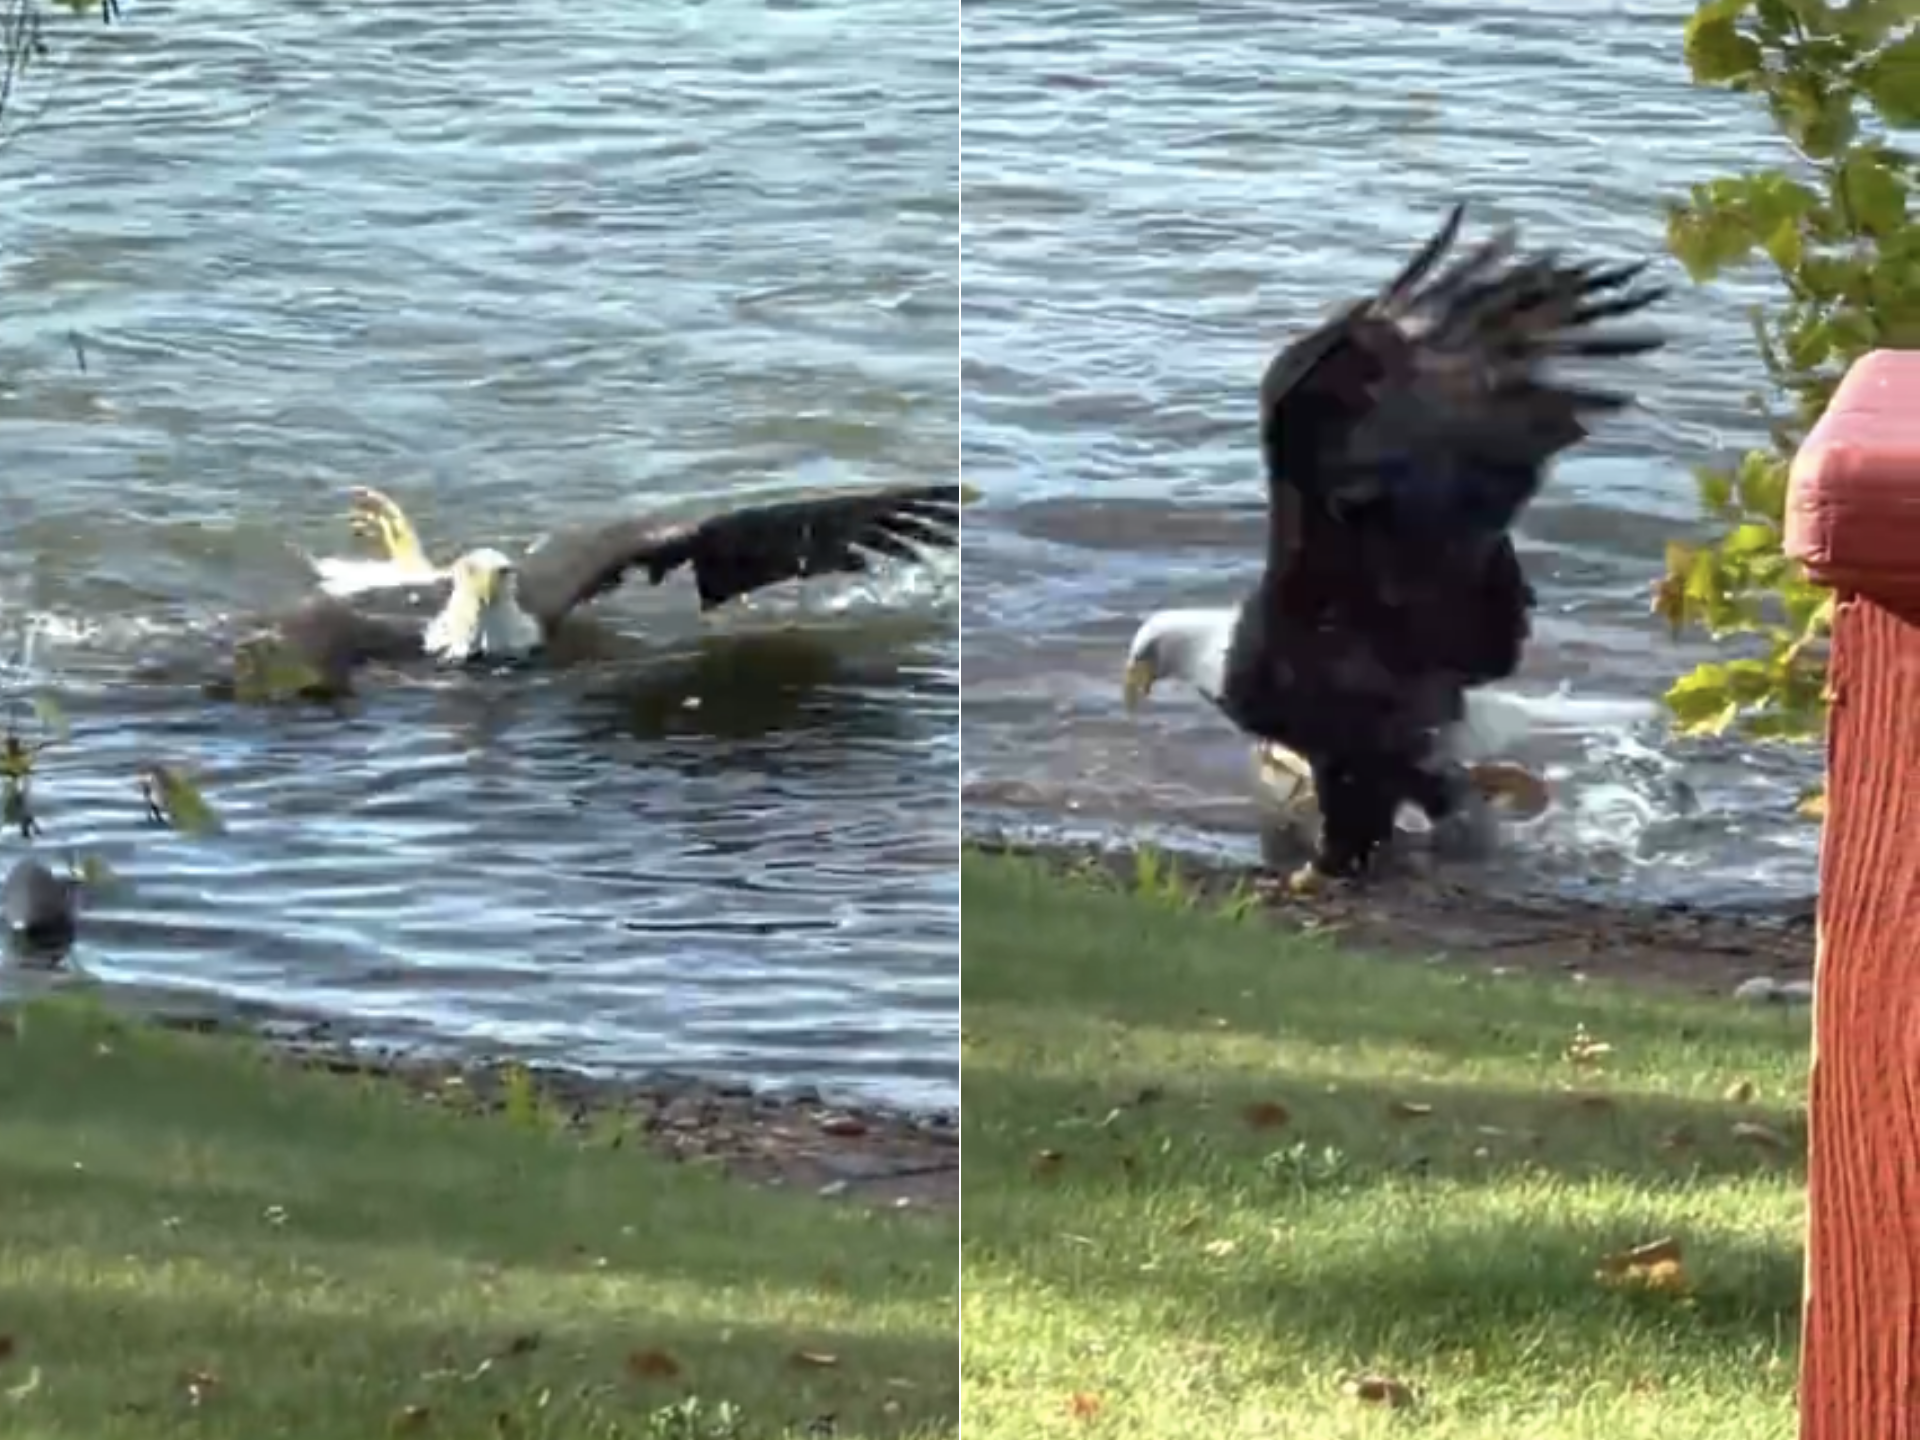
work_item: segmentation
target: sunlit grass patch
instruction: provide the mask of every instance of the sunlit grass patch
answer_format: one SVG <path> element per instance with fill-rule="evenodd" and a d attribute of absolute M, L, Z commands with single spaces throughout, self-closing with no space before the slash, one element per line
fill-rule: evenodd
<path fill-rule="evenodd" d="M 166 1035 L 62 1003 L 17 1014 L 0 1041 L 0 1433 L 23 1440 L 111 1440 L 167 1436 L 360 1440 L 390 1433 L 471 1437 L 773 1437 L 831 1428 L 838 1437 L 950 1436 L 956 1433 L 953 1218 L 889 1213 L 754 1189 L 615 1141 L 617 1127 L 573 1135 L 533 1114 L 454 1116 L 409 1097 L 392 1083 L 297 1072 L 237 1041 Z"/>
<path fill-rule="evenodd" d="M 1356 955 L 1182 898 L 1159 870 L 1145 897 L 1052 876 L 1026 861 L 969 857 L 964 870 L 963 1392 L 968 1435 L 1345 1436 L 1404 1429 L 1438 1437 L 1764 1437 L 1791 1435 L 1803 1212 L 1805 1014 Z"/>

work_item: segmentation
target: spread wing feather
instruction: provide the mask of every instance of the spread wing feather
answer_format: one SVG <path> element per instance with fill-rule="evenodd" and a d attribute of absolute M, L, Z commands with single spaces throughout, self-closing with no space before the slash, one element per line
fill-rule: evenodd
<path fill-rule="evenodd" d="M 1505 530 L 1538 488 L 1547 461 L 1586 436 L 1590 418 L 1630 405 L 1632 397 L 1609 388 L 1569 383 L 1549 373 L 1547 363 L 1557 358 L 1613 358 L 1651 351 L 1664 342 L 1657 334 L 1593 330 L 1602 321 L 1637 313 L 1666 293 L 1662 287 L 1635 287 L 1644 264 L 1566 263 L 1552 253 L 1516 259 L 1512 232 L 1499 234 L 1435 274 L 1457 236 L 1465 211 L 1456 206 L 1441 229 L 1380 294 L 1347 310 L 1277 356 L 1262 383 L 1263 430 L 1273 474 L 1336 514 L 1364 509 L 1366 523 L 1390 525 L 1410 518 L 1458 529 Z"/>
<path fill-rule="evenodd" d="M 1512 232 L 1501 233 L 1443 265 L 1459 234 L 1465 207 L 1456 206 L 1436 233 L 1377 296 L 1348 308 L 1274 357 L 1262 382 L 1262 436 L 1272 497 L 1266 600 L 1295 626 L 1332 627 L 1366 643 L 1385 670 L 1405 676 L 1450 672 L 1466 685 L 1505 677 L 1517 664 L 1533 599 L 1513 551 L 1509 530 L 1539 488 L 1550 460 L 1585 437 L 1593 418 L 1629 406 L 1632 396 L 1604 385 L 1570 383 L 1550 371 L 1559 359 L 1603 360 L 1649 352 L 1664 343 L 1659 335 L 1595 328 L 1609 320 L 1634 315 L 1664 295 L 1663 287 L 1636 285 L 1645 265 L 1566 261 L 1552 253 L 1518 257 Z"/>
<path fill-rule="evenodd" d="M 549 537 L 517 561 L 520 600 L 549 627 L 570 610 L 616 588 L 630 572 L 642 571 L 655 586 L 683 567 L 691 567 L 702 609 L 712 608 L 744 594 L 783 581 L 828 574 L 859 574 L 870 569 L 872 555 L 914 560 L 922 548 L 951 548 L 957 543 L 960 491 L 955 484 L 898 487 L 753 505 L 687 523 L 641 518 Z"/>

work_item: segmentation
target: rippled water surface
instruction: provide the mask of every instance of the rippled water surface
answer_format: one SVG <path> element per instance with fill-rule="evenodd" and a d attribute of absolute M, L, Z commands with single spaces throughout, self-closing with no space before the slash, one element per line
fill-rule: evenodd
<path fill-rule="evenodd" d="M 230 617 L 285 604 L 307 584 L 297 552 L 345 550 L 345 489 L 375 482 L 413 509 L 435 554 L 649 505 L 697 507 L 787 487 L 922 481 L 951 475 L 956 445 L 956 66 L 952 10 L 914 0 L 560 6 L 500 0 L 420 6 L 151 2 L 106 33 L 85 24 L 25 100 L 39 117 L 0 154 L 0 496 L 0 611 L 14 640 L 37 621 L 36 672 L 60 688 L 77 734 L 39 782 L 49 841 L 95 847 L 129 883 L 97 912 L 79 959 L 100 979 L 356 1017 L 395 1037 L 508 1044 L 595 1064 L 685 1067 L 950 1103 L 957 1073 L 957 652 L 952 565 L 791 595 L 701 623 L 688 584 L 626 591 L 595 609 L 607 639 L 596 662 L 540 675 L 419 677 L 379 685 L 349 716 L 225 708 L 142 657 L 193 648 Z M 226 816 L 225 835 L 194 840 L 146 830 L 131 776 L 150 755 L 193 766 Z"/>
<path fill-rule="evenodd" d="M 969 0 L 965 8 L 963 270 L 963 468 L 988 497 L 967 519 L 965 799 L 969 820 L 1097 831 L 1167 830 L 1244 850 L 1251 845 L 1247 749 L 1194 697 L 1160 692 L 1137 720 L 1121 712 L 1118 673 L 1135 622 L 1161 605 L 1232 603 L 1258 572 L 1264 497 L 1254 451 L 1256 379 L 1273 349 L 1342 299 L 1374 290 L 1432 230 L 1455 197 L 1473 201 L 1479 226 L 1515 221 L 1529 240 L 1623 258 L 1661 253 L 1662 201 L 1696 180 L 1776 158 L 1776 145 L 1752 102 L 1690 88 L 1680 53 L 1686 5 L 1317 1 L 1282 7 L 1235 0 L 1186 9 L 1128 0 L 1043 4 Z M 1693 287 L 1663 258 L 1678 293 L 1665 309 L 1671 347 L 1642 368 L 1646 405 L 1567 461 L 1527 522 L 1521 552 L 1544 597 L 1532 656 L 1513 688 L 1536 701 L 1537 729 L 1519 752 L 1556 783 L 1556 808 L 1512 838 L 1534 879 L 1692 898 L 1741 899 L 1813 888 L 1813 833 L 1783 816 L 1815 764 L 1806 753 L 1671 746 L 1648 702 L 1701 651 L 1671 642 L 1646 613 L 1665 541 L 1698 523 L 1689 466 L 1753 438 L 1740 401 L 1761 379 L 1744 312 L 1765 288 Z"/>

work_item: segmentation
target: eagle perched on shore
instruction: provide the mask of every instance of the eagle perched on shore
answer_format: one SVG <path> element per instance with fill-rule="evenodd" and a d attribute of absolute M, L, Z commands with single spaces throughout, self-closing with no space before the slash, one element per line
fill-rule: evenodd
<path fill-rule="evenodd" d="M 1475 801 L 1451 742 L 1469 720 L 1469 691 L 1512 676 L 1528 640 L 1534 600 L 1510 534 L 1555 456 L 1586 438 L 1592 420 L 1631 404 L 1629 394 L 1557 379 L 1548 368 L 1558 358 L 1614 359 L 1658 349 L 1660 335 L 1596 327 L 1643 310 L 1667 292 L 1636 284 L 1646 262 L 1611 265 L 1519 253 L 1509 230 L 1443 265 L 1460 232 L 1465 206 L 1455 206 L 1438 232 L 1378 295 L 1354 303 L 1277 354 L 1260 384 L 1260 437 L 1270 497 L 1266 566 L 1252 594 L 1236 609 L 1160 611 L 1139 627 L 1128 658 L 1127 701 L 1136 705 L 1158 678 L 1182 678 L 1203 691 L 1244 733 L 1295 752 L 1310 767 L 1323 821 L 1316 855 L 1295 882 L 1363 874 L 1405 801 L 1439 824 Z"/>

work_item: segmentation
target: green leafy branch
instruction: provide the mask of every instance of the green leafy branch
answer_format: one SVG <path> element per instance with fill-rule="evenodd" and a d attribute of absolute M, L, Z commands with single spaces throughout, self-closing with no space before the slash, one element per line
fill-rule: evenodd
<path fill-rule="evenodd" d="M 1781 282 L 1783 302 L 1749 315 L 1770 385 L 1747 403 L 1765 424 L 1770 443 L 1728 468 L 1702 467 L 1696 475 L 1702 506 L 1721 532 L 1707 545 L 1670 544 L 1652 607 L 1676 633 L 1697 627 L 1716 639 L 1756 636 L 1755 655 L 1702 665 L 1676 680 L 1664 699 L 1682 733 L 1720 734 L 1736 728 L 1756 738 L 1809 739 L 1823 732 L 1827 707 L 1826 668 L 1833 599 L 1783 553 L 1787 478 L 1792 459 L 1852 362 L 1876 348 L 1920 348 L 1920 229 L 1908 219 L 1909 199 L 1920 176 L 1915 156 L 1888 136 L 1920 125 L 1920 41 L 1907 0 L 1871 0 L 1837 7 L 1826 0 L 1707 0 L 1686 27 L 1685 53 L 1695 83 L 1757 96 L 1796 155 L 1790 164 L 1700 182 L 1667 210 L 1667 246 L 1696 282 L 1757 260 L 1770 264 Z"/>
<path fill-rule="evenodd" d="M 4 731 L 0 731 L 0 826 L 17 832 L 21 839 L 31 842 L 45 832 L 33 803 L 32 788 L 42 755 L 69 742 L 72 730 L 61 706 L 52 696 L 43 692 L 33 695 L 27 705 L 35 724 L 31 734 L 23 725 L 18 701 L 10 707 Z M 155 762 L 144 767 L 139 774 L 139 791 L 149 819 L 172 830 L 195 835 L 219 833 L 224 827 L 220 817 L 191 776 L 177 765 Z"/>

